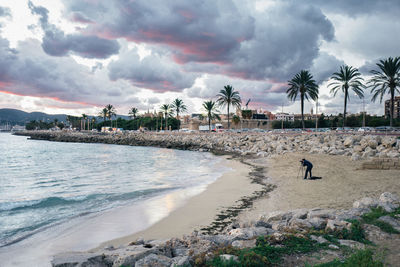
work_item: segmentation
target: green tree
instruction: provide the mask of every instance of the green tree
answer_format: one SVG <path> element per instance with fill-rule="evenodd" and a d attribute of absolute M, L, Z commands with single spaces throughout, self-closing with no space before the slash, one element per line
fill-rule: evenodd
<path fill-rule="evenodd" d="M 86 121 L 88 117 L 86 114 L 82 114 L 82 118 L 81 119 L 83 123 L 83 130 L 86 130 L 86 126 L 85 128 L 86 124 Z"/>
<path fill-rule="evenodd" d="M 165 119 L 165 130 L 168 130 L 168 118 L 171 114 L 171 105 L 167 104 L 163 104 L 160 108 L 160 110 L 164 113 Z"/>
<path fill-rule="evenodd" d="M 288 97 L 291 101 L 295 101 L 298 95 L 300 95 L 301 106 L 302 126 L 303 130 L 305 128 L 304 119 L 304 99 L 309 100 L 310 97 L 314 101 L 318 99 L 318 86 L 309 71 L 305 70 L 302 70 L 291 79 L 288 83 L 289 87 L 287 91 Z"/>
<path fill-rule="evenodd" d="M 105 108 L 107 111 L 107 117 L 110 121 L 110 126 L 112 129 L 112 119 L 115 115 L 116 117 L 116 110 L 114 106 L 110 104 L 109 104 L 105 106 Z"/>
<path fill-rule="evenodd" d="M 209 126 L 209 130 L 211 133 L 211 121 L 215 119 L 216 119 L 220 120 L 219 111 L 218 111 L 216 106 L 216 102 L 215 102 L 211 100 L 209 101 L 207 101 L 203 102 L 203 107 L 207 113 L 208 122 Z"/>
<path fill-rule="evenodd" d="M 228 129 L 230 129 L 230 113 L 229 111 L 230 109 L 231 104 L 233 107 L 240 108 L 241 104 L 241 99 L 239 95 L 239 92 L 234 90 L 234 89 L 231 85 L 227 85 L 217 94 L 218 100 L 217 98 L 217 103 L 222 107 L 227 107 L 227 109 Z"/>
<path fill-rule="evenodd" d="M 101 118 L 103 118 L 104 123 L 107 117 L 108 111 L 106 107 L 104 108 L 100 111 L 98 116 Z"/>
<path fill-rule="evenodd" d="M 390 57 L 384 60 L 380 60 L 376 65 L 378 66 L 379 70 L 372 70 L 371 72 L 374 76 L 369 80 L 368 84 L 371 89 L 371 93 L 373 93 L 372 101 L 375 102 L 378 96 L 380 96 L 380 102 L 382 102 L 383 97 L 387 90 L 390 95 L 390 126 L 393 127 L 394 107 L 394 102 L 395 92 L 399 93 L 400 83 L 400 57 L 396 57 L 394 58 Z"/>
<path fill-rule="evenodd" d="M 171 109 L 175 112 L 176 116 L 176 119 L 180 121 L 180 119 L 179 114 L 187 111 L 187 108 L 183 101 L 183 100 L 177 98 L 172 102 L 171 107 Z M 179 122 L 179 128 L 177 129 L 180 129 L 180 124 Z"/>
<path fill-rule="evenodd" d="M 238 125 L 240 122 L 240 117 L 236 115 L 235 114 L 232 118 L 232 122 L 236 125 Z"/>
<path fill-rule="evenodd" d="M 358 97 L 362 99 L 364 95 L 363 92 L 363 87 L 361 75 L 357 68 L 354 68 L 351 66 L 344 65 L 340 67 L 340 71 L 332 74 L 331 78 L 334 82 L 329 83 L 328 88 L 332 86 L 331 91 L 336 97 L 337 92 L 341 89 L 344 93 L 344 106 L 343 127 L 345 127 L 346 121 L 346 115 L 347 103 L 350 99 L 349 89 L 353 90 Z"/>
<path fill-rule="evenodd" d="M 129 111 L 129 113 L 128 113 L 131 118 L 135 119 L 138 113 L 138 109 L 136 107 L 132 107 Z"/>

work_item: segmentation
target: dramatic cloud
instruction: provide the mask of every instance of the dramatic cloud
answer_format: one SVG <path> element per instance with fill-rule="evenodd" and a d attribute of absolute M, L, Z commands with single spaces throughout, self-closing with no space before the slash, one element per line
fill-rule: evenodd
<path fill-rule="evenodd" d="M 157 53 L 154 53 L 145 57 L 141 61 L 137 49 L 133 49 L 121 54 L 119 60 L 111 62 L 109 65 L 109 75 L 111 80 L 124 79 L 129 80 L 133 85 L 144 88 L 151 89 L 158 92 L 175 91 L 181 91 L 185 88 L 191 87 L 193 85 L 196 75 L 192 73 L 184 73 L 179 66 L 164 56 Z"/>
<path fill-rule="evenodd" d="M 71 52 L 86 58 L 107 58 L 114 54 L 118 53 L 120 46 L 116 40 L 109 40 L 92 35 L 72 34 L 65 34 L 54 25 L 49 23 L 48 18 L 48 10 L 45 8 L 40 6 L 36 6 L 31 2 L 28 3 L 32 13 L 40 16 L 40 24 L 44 32 L 44 34 L 42 46 L 44 51 L 48 54 L 54 56 L 66 56 Z"/>
<path fill-rule="evenodd" d="M 94 73 L 87 67 L 79 64 L 71 58 L 65 57 L 60 58 L 50 56 L 44 53 L 40 47 L 40 43 L 35 40 L 28 40 L 20 43 L 17 49 L 11 49 L 7 40 L 0 38 L 0 57 L 2 60 L 0 63 L 0 91 L 7 92 L 18 95 L 42 97 L 52 98 L 62 101 L 66 101 L 87 103 L 99 105 L 103 105 L 110 102 L 124 104 L 127 97 L 135 94 L 135 90 L 128 84 L 121 81 L 115 82 L 109 81 L 104 73 L 98 72 Z"/>
<path fill-rule="evenodd" d="M 334 34 L 334 29 L 331 23 L 319 9 L 311 6 L 298 3 L 280 3 L 265 11 L 259 12 L 252 11 L 246 6 L 230 1 L 218 1 L 208 2 L 200 1 L 196 3 L 184 1 L 164 2 L 155 4 L 151 1 L 142 0 L 130 2 L 120 0 L 106 4 L 79 2 L 75 0 L 64 2 L 71 12 L 79 12 L 95 23 L 88 26 L 86 31 L 110 38 L 125 38 L 130 41 L 140 43 L 156 44 L 172 48 L 172 58 L 188 70 L 216 73 L 247 79 L 277 79 L 284 80 L 302 68 L 309 68 L 318 54 L 320 40 L 332 41 Z M 95 14 L 88 6 L 96 7 L 100 12 Z"/>

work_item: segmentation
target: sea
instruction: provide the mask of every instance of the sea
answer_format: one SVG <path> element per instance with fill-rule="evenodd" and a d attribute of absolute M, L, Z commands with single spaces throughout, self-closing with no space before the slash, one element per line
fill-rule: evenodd
<path fill-rule="evenodd" d="M 15 136 L 8 133 L 0 133 L 0 261 L 11 266 L 22 266 L 28 262 L 34 267 L 36 256 L 38 266 L 47 266 L 42 262 L 61 250 L 88 250 L 107 240 L 124 236 L 145 229 L 165 217 L 174 210 L 184 204 L 187 199 L 201 192 L 229 169 L 221 165 L 222 159 L 209 153 L 204 153 L 160 148 L 103 144 L 69 143 L 32 140 L 23 136 Z M 73 235 L 81 235 L 82 231 L 92 236 L 86 238 Z M 86 226 L 87 230 L 75 230 Z M 10 262 L 10 258 L 18 258 Z"/>

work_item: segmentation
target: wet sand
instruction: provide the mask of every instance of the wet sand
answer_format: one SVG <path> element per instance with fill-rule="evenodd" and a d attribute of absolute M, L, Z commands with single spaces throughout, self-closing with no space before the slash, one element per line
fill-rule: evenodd
<path fill-rule="evenodd" d="M 200 230 L 202 227 L 210 225 L 214 220 L 216 215 L 224 208 L 234 205 L 241 197 L 251 195 L 255 190 L 260 190 L 263 186 L 256 184 L 252 184 L 249 178 L 250 166 L 243 164 L 237 160 L 226 160 L 223 165 L 233 169 L 226 173 L 215 182 L 209 185 L 205 191 L 191 198 L 181 207 L 173 211 L 165 218 L 156 223 L 150 227 L 144 230 L 134 234 L 106 242 L 100 245 L 99 248 L 112 245 L 116 247 L 120 245 L 127 244 L 139 238 L 143 238 L 147 240 L 156 239 L 165 239 L 175 237 L 181 237 L 185 234 L 189 234 L 196 230 Z"/>

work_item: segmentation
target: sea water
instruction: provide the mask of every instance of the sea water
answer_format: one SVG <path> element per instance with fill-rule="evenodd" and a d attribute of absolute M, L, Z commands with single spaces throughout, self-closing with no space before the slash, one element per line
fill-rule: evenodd
<path fill-rule="evenodd" d="M 8 133 L 0 133 L 0 252 L 5 252 L 4 248 L 14 245 L 53 227 L 67 223 L 79 216 L 80 220 L 118 208 L 142 202 L 152 203 L 153 207 L 159 205 L 157 210 L 166 215 L 169 211 L 163 211 L 162 201 L 156 202 L 162 196 L 178 190 L 194 188 L 203 188 L 208 184 L 216 180 L 221 174 L 224 169 L 218 166 L 221 159 L 209 153 L 204 153 L 147 147 L 140 147 L 102 144 L 68 143 L 30 140 L 26 137 L 12 135 Z"/>

